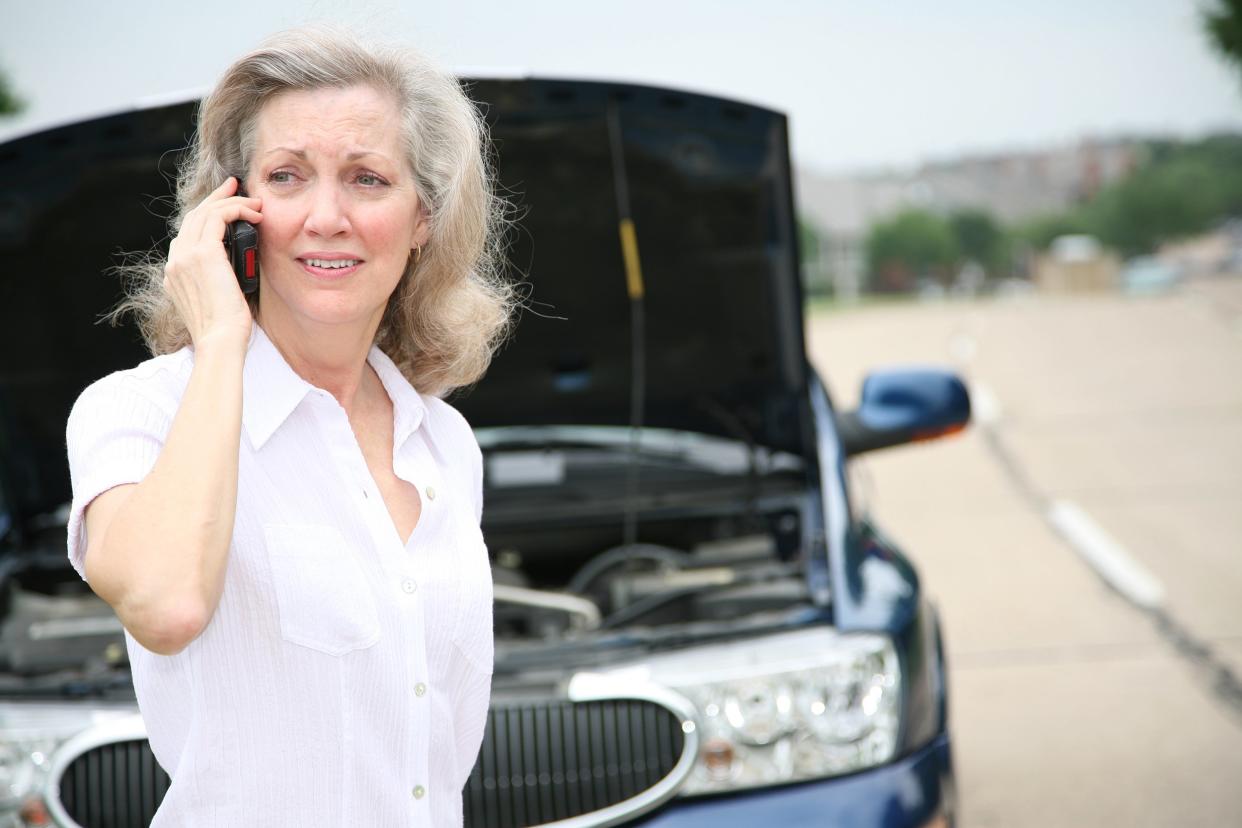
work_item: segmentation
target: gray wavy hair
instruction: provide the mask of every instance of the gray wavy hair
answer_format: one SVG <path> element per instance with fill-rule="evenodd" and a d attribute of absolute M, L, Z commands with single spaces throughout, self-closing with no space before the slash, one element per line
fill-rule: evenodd
<path fill-rule="evenodd" d="M 509 330 L 515 299 L 514 289 L 502 276 L 508 205 L 496 193 L 486 125 L 456 80 L 412 49 L 364 45 L 351 34 L 329 27 L 307 27 L 280 33 L 231 65 L 199 108 L 197 132 L 180 165 L 176 193 L 177 210 L 169 225 L 175 235 L 185 215 L 231 175 L 247 176 L 256 138 L 257 117 L 265 102 L 284 91 L 368 85 L 393 95 L 401 111 L 408 163 L 415 174 L 416 193 L 428 212 L 430 236 L 420 256 L 411 258 L 382 318 L 374 340 L 420 392 L 438 395 L 475 382 L 484 374 L 495 350 Z M 132 313 L 152 354 L 169 353 L 191 344 L 190 333 L 163 287 L 165 258 L 149 253 L 142 261 L 122 267 L 127 296 L 111 315 L 113 322 Z M 250 296 L 252 315 L 258 309 L 258 294 Z"/>

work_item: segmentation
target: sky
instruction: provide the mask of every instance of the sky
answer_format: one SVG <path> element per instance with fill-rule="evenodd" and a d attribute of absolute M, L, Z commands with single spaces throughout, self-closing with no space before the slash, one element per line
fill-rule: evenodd
<path fill-rule="evenodd" d="M 1087 138 L 1154 133 L 1189 137 L 1220 129 L 1242 129 L 1242 73 L 1229 68 L 1211 51 L 1197 21 L 1197 0 L 1052 0 L 1022 4 L 980 0 L 889 0 L 880 4 L 848 0 L 627 0 L 621 4 L 581 0 L 461 0 L 433 3 L 416 0 L 279 0 L 206 4 L 143 0 L 45 0 L 40 3 L 0 0 L 0 65 L 28 106 L 21 116 L 0 121 L 0 139 L 41 126 L 207 89 L 231 61 L 279 29 L 319 20 L 347 24 L 365 36 L 409 43 L 454 71 L 613 79 L 678 87 L 758 103 L 789 114 L 795 163 L 822 172 L 909 168 L 925 161 L 1070 144 Z"/>

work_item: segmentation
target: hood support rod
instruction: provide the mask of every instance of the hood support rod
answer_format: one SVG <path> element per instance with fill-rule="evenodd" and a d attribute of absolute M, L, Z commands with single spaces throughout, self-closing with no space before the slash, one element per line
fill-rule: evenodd
<path fill-rule="evenodd" d="M 637 543 L 638 518 L 636 506 L 639 478 L 639 443 L 644 416 L 645 398 L 645 342 L 644 289 L 636 231 L 632 217 L 618 103 L 615 96 L 609 96 L 607 115 L 613 176 L 619 223 L 619 233 L 631 314 L 631 346 L 630 449 L 623 536 L 624 545 Z"/>

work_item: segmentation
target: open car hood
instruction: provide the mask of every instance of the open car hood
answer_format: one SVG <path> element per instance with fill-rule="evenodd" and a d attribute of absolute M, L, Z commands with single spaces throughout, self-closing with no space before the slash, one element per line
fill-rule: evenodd
<path fill-rule="evenodd" d="M 485 107 L 496 146 L 501 185 L 519 207 L 510 258 L 530 305 L 484 381 L 454 400 L 474 425 L 629 424 L 632 387 L 632 312 L 618 232 L 617 183 L 627 186 L 642 264 L 645 361 L 644 425 L 714 434 L 812 456 L 805 390 L 807 378 L 785 118 L 766 109 L 705 96 L 625 84 L 528 79 L 472 81 L 469 93 Z M 62 431 L 72 402 L 89 381 L 146 358 L 136 330 L 96 324 L 120 296 L 118 282 L 106 272 L 124 253 L 166 244 L 170 186 L 178 157 L 193 130 L 194 101 L 94 118 L 0 143 L 0 254 L 6 263 L 0 287 L 0 499 L 18 523 L 32 514 L 49 514 L 70 498 Z M 609 107 L 619 126 L 623 160 L 609 148 Z"/>
<path fill-rule="evenodd" d="M 474 426 L 554 423 L 626 425 L 630 419 L 634 333 L 619 231 L 618 186 L 625 186 L 636 231 L 643 280 L 644 424 L 738 438 L 802 454 L 810 453 L 802 426 L 807 374 L 785 117 L 761 108 L 710 97 L 642 86 L 526 79 L 474 82 L 471 95 L 485 104 L 498 153 L 501 183 L 517 202 L 521 217 L 510 259 L 528 281 L 529 304 L 511 344 L 498 355 L 485 380 L 457 403 Z M 622 160 L 609 145 L 609 107 L 619 127 Z"/>

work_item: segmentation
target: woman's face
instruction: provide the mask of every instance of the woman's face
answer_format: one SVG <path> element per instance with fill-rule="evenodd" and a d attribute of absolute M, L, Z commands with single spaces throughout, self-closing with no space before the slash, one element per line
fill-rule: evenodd
<path fill-rule="evenodd" d="M 300 327 L 331 325 L 377 326 L 388 300 L 401 277 L 412 249 L 426 242 L 427 223 L 414 188 L 413 174 L 405 159 L 397 104 L 389 95 L 363 86 L 284 92 L 270 99 L 259 112 L 248 183 L 249 194 L 262 198 L 260 233 L 261 314 L 266 320 L 278 316 Z"/>

